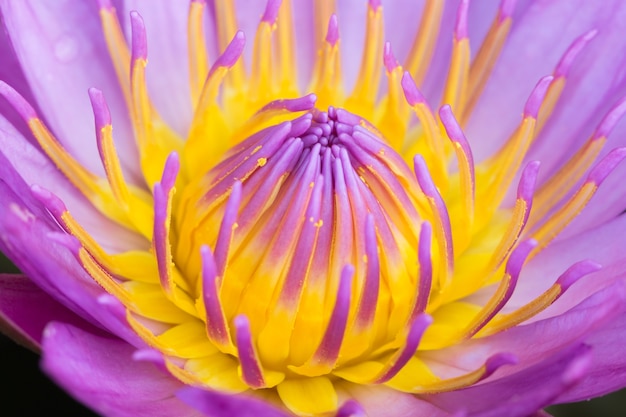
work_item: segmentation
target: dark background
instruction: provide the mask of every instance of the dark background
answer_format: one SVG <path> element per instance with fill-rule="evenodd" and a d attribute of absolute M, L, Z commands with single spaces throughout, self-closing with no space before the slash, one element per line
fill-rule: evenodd
<path fill-rule="evenodd" d="M 67 417 L 90 417 L 96 415 L 75 401 L 60 389 L 39 370 L 38 361 L 38 355 L 16 344 L 11 340 L 0 334 L 0 376 L 2 383 L 0 387 L 0 417 L 46 417 L 55 415 Z M 550 407 L 548 411 L 555 417 L 626 417 L 626 389 L 619 392 L 589 401 Z M 0 253 L 0 271 L 8 271 L 15 272 L 14 268 L 4 260 Z"/>

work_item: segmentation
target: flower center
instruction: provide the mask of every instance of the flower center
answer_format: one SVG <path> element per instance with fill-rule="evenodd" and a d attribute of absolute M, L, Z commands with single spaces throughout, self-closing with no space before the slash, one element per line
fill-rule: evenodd
<path fill-rule="evenodd" d="M 179 221 L 178 239 L 173 241 L 175 263 L 187 277 L 197 277 L 202 267 L 202 245 L 213 247 L 216 255 L 216 293 L 224 318 L 206 318 L 220 326 L 236 317 L 244 317 L 257 346 L 260 362 L 274 370 L 311 376 L 326 374 L 341 363 L 347 363 L 397 338 L 413 320 L 416 289 L 415 264 L 420 221 L 417 208 L 424 200 L 416 194 L 417 182 L 404 162 L 363 119 L 344 110 L 330 107 L 327 113 L 313 108 L 298 118 L 261 130 L 227 152 L 222 162 L 183 192 L 182 202 L 172 216 Z"/>

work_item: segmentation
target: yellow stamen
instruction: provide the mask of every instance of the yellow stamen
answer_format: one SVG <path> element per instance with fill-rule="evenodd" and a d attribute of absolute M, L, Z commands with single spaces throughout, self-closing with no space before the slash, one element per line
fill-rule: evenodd
<path fill-rule="evenodd" d="M 355 86 L 347 102 L 346 106 L 357 109 L 356 113 L 368 119 L 372 117 L 372 112 L 373 104 L 376 99 L 381 71 L 380 59 L 383 49 L 383 19 L 382 6 L 379 5 L 376 7 L 370 3 L 368 9 L 365 41 L 360 70 Z"/>
<path fill-rule="evenodd" d="M 533 255 L 539 252 L 543 248 L 562 231 L 581 210 L 585 207 L 597 190 L 597 185 L 593 182 L 586 182 L 565 204 L 563 207 L 549 217 L 548 220 L 533 233 L 533 237 L 539 244 L 535 250 Z"/>
<path fill-rule="evenodd" d="M 494 209 L 500 204 L 513 180 L 534 137 L 536 119 L 531 116 L 526 116 L 516 130 L 504 147 L 493 159 L 489 164 L 492 168 L 490 173 L 492 180 L 488 187 L 482 189 L 483 196 L 477 200 L 484 206 L 480 208 L 488 211 L 489 213 L 493 213 Z"/>
<path fill-rule="evenodd" d="M 129 49 L 127 45 L 125 37 L 120 25 L 115 8 L 110 8 L 102 7 L 99 12 L 104 36 L 113 65 L 128 108 L 132 109 L 132 104 L 130 88 L 128 81 L 130 78 L 130 65 L 131 57 Z"/>
<path fill-rule="evenodd" d="M 252 67 L 249 84 L 249 88 L 250 100 L 254 103 L 259 102 L 266 103 L 272 94 L 272 71 L 277 71 L 272 66 L 273 44 L 272 40 L 273 34 L 276 24 L 272 22 L 261 21 L 256 32 L 252 62 Z"/>
<path fill-rule="evenodd" d="M 137 230 L 147 238 L 151 240 L 152 234 L 152 222 L 153 214 L 151 206 L 151 196 L 141 189 L 134 187 L 130 190 L 128 184 L 124 181 L 122 170 L 113 141 L 112 134 L 112 126 L 109 123 L 101 128 L 98 133 L 103 163 L 108 181 L 114 196 L 119 206 L 126 214 Z"/>
<path fill-rule="evenodd" d="M 108 184 L 88 171 L 65 151 L 56 139 L 39 118 L 31 118 L 28 122 L 29 128 L 46 154 L 52 159 L 57 166 L 66 176 L 81 192 L 85 196 L 103 213 L 110 218 L 127 227 L 134 228 L 127 215 L 117 204 L 116 200 Z"/>
<path fill-rule="evenodd" d="M 469 117 L 491 74 L 494 65 L 500 54 L 511 28 L 512 20 L 510 16 L 502 19 L 501 12 L 499 12 L 491 26 L 473 61 L 472 61 L 469 73 L 467 93 L 467 102 L 464 108 L 461 117 L 463 126 Z"/>
<path fill-rule="evenodd" d="M 235 2 L 231 1 L 217 1 L 215 4 L 216 21 L 217 26 L 219 50 L 224 50 L 238 29 L 237 23 Z M 229 87 L 233 87 L 232 91 L 237 91 L 242 86 L 246 84 L 245 67 L 241 58 L 233 67 L 229 77 L 225 82 Z"/>
<path fill-rule="evenodd" d="M 469 73 L 470 61 L 470 51 L 469 40 L 466 36 L 458 40 L 455 36 L 453 43 L 452 55 L 442 103 L 450 105 L 456 114 L 463 114 L 467 101 L 467 94 Z"/>
<path fill-rule="evenodd" d="M 297 69 L 295 63 L 295 51 L 294 44 L 295 36 L 293 24 L 291 0 L 283 0 L 279 12 L 277 24 L 277 32 L 278 46 L 277 50 L 278 56 L 279 77 L 278 82 L 279 92 L 279 96 L 286 98 L 297 95 L 297 87 L 294 82 L 297 78 Z"/>
<path fill-rule="evenodd" d="M 322 45 L 319 51 L 320 59 L 316 60 L 315 67 L 313 69 L 311 83 L 308 90 L 315 91 L 318 99 L 317 105 L 322 108 L 329 106 L 336 100 L 343 101 L 343 90 L 341 76 L 340 47 L 340 41 L 338 38 L 335 42 L 323 41 Z M 329 31 L 336 30 L 337 20 L 336 16 L 332 15 L 327 23 Z"/>
<path fill-rule="evenodd" d="M 446 192 L 448 185 L 447 159 L 445 146 L 438 121 L 428 105 L 425 101 L 416 103 L 411 106 L 414 113 L 417 117 L 423 130 L 421 137 L 426 143 L 426 148 L 422 153 L 427 156 L 431 166 L 429 166 L 433 180 L 441 192 Z M 408 150 L 403 154 L 412 159 L 414 155 L 419 154 L 418 150 L 422 145 L 417 140 L 408 146 Z"/>
<path fill-rule="evenodd" d="M 317 47 L 316 50 L 321 50 L 324 46 L 326 33 L 325 30 L 331 17 L 336 13 L 336 0 L 320 0 L 313 3 L 314 11 L 315 26 L 314 30 L 315 30 L 314 38 Z"/>
<path fill-rule="evenodd" d="M 444 2 L 437 0 L 426 0 L 419 25 L 419 29 L 405 64 L 406 69 L 411 73 L 417 85 L 421 85 L 423 81 L 431 59 L 438 36 L 444 7 Z"/>
<path fill-rule="evenodd" d="M 546 214 L 555 207 L 570 190 L 573 184 L 576 184 L 597 158 L 606 141 L 606 136 L 589 141 L 574 155 L 567 162 L 558 172 L 550 177 L 541 187 L 536 194 L 534 206 L 529 223 L 529 228 L 533 228 L 538 222 L 545 218 Z"/>
<path fill-rule="evenodd" d="M 191 1 L 188 18 L 188 49 L 190 77 L 190 90 L 193 108 L 195 108 L 199 101 L 199 94 L 201 90 L 208 71 L 208 57 L 204 33 L 204 21 L 205 3 L 201 1 Z"/>
<path fill-rule="evenodd" d="M 407 103 L 402 94 L 401 81 L 403 74 L 402 66 L 396 65 L 395 68 L 387 69 L 386 73 L 388 82 L 388 92 L 383 104 L 379 107 L 383 112 L 376 125 L 383 135 L 394 149 L 401 149 L 405 146 L 404 141 L 408 125 L 409 113 Z"/>
<path fill-rule="evenodd" d="M 192 122 L 188 139 L 185 143 L 183 152 L 184 168 L 188 178 L 196 178 L 201 175 L 220 157 L 230 144 L 226 141 L 219 138 L 227 135 L 222 135 L 228 128 L 222 115 L 222 111 L 217 101 L 220 86 L 228 73 L 228 68 L 221 67 L 209 74 L 204 85 Z"/>
<path fill-rule="evenodd" d="M 112 295 L 129 308 L 133 309 L 136 308 L 133 298 L 128 293 L 119 282 L 106 271 L 103 268 L 87 251 L 87 250 L 82 247 L 78 249 L 78 257 L 83 267 L 96 282 L 105 289 L 108 293 Z"/>

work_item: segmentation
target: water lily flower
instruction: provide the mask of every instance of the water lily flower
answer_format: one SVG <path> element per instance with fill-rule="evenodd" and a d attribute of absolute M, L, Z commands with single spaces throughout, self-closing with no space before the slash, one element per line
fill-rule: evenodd
<path fill-rule="evenodd" d="M 384 416 L 530 416 L 550 404 L 587 399 L 626 386 L 626 288 L 626 217 L 620 215 L 626 206 L 626 127 L 620 120 L 625 111 L 626 4 L 621 1 L 440 1 L 281 1 L 68 1 L 60 2 L 0 2 L 3 23 L 0 137 L 0 248 L 25 274 L 0 277 L 0 313 L 5 331 L 42 354 L 42 369 L 72 396 L 105 416 L 286 416 L 291 415 Z"/>

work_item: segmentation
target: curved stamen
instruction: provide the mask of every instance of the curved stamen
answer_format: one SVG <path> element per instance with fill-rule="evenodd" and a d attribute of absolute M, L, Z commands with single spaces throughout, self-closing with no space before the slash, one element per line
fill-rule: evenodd
<path fill-rule="evenodd" d="M 272 76 L 273 66 L 273 61 L 269 59 L 274 51 L 272 39 L 276 21 L 281 3 L 281 0 L 268 0 L 266 4 L 265 10 L 257 29 L 254 44 L 251 74 L 249 80 L 249 88 L 248 93 L 252 102 L 257 102 L 262 101 L 272 94 L 272 88 L 274 85 Z"/>
<path fill-rule="evenodd" d="M 127 215 L 118 207 L 114 196 L 107 184 L 100 181 L 96 176 L 77 161 L 61 144 L 45 125 L 32 106 L 14 89 L 0 80 L 0 95 L 5 98 L 27 124 L 29 128 L 43 150 L 72 184 L 103 214 L 121 224 L 130 228 L 134 228 Z"/>
<path fill-rule="evenodd" d="M 538 135 L 542 130 L 553 111 L 561 96 L 568 78 L 569 72 L 575 60 L 585 48 L 590 41 L 597 35 L 597 29 L 593 29 L 574 40 L 561 58 L 553 73 L 554 79 L 549 88 L 544 101 L 537 117 L 537 124 L 536 131 Z"/>
<path fill-rule="evenodd" d="M 626 97 L 620 100 L 604 117 L 598 125 L 594 132 L 587 142 L 553 175 L 544 183 L 538 191 L 535 199 L 536 203 L 530 221 L 531 228 L 545 217 L 571 190 L 571 185 L 576 184 L 597 158 L 604 146 L 608 137 L 617 124 L 623 117 L 626 112 Z"/>
<path fill-rule="evenodd" d="M 124 179 L 120 163 L 113 143 L 112 134 L 111 116 L 102 92 L 94 88 L 90 88 L 88 91 L 94 114 L 97 141 L 98 149 L 103 166 L 113 193 L 119 203 L 124 209 L 128 209 L 129 191 L 126 183 Z"/>
<path fill-rule="evenodd" d="M 433 179 L 439 188 L 444 192 L 447 187 L 448 173 L 445 165 L 447 160 L 446 152 L 438 123 L 435 115 L 409 73 L 405 72 L 402 78 L 401 83 L 405 98 L 420 122 L 424 131 L 424 136 L 427 143 L 427 150 L 430 155 L 429 160 L 433 162 L 432 173 Z M 407 154 L 415 155 L 418 143 L 416 142 L 409 147 Z"/>
<path fill-rule="evenodd" d="M 385 368 L 375 380 L 375 383 L 382 384 L 388 381 L 398 374 L 398 373 L 408 362 L 417 350 L 422 336 L 428 327 L 433 321 L 432 317 L 424 313 L 420 313 L 412 322 L 403 348 L 398 350 L 388 362 L 385 366 Z"/>
<path fill-rule="evenodd" d="M 201 280 L 202 284 L 202 291 L 206 317 L 206 324 L 207 334 L 211 341 L 212 341 L 223 350 L 227 351 L 232 350 L 232 346 L 230 334 L 221 304 L 218 292 L 218 281 L 217 268 L 214 256 L 208 246 L 201 246 L 202 268 Z"/>
<path fill-rule="evenodd" d="M 512 16 L 517 0 L 502 0 L 499 7 L 497 14 L 485 38 L 471 63 L 468 79 L 468 83 L 467 102 L 463 114 L 459 115 L 463 126 L 466 123 L 491 74 L 493 68 L 501 52 L 510 31 L 512 24 Z"/>
<path fill-rule="evenodd" d="M 626 156 L 626 148 L 616 148 L 607 154 L 589 173 L 586 180 L 571 198 L 542 225 L 533 233 L 533 237 L 540 243 L 534 253 L 535 255 L 540 248 L 544 247 L 576 217 L 589 202 L 601 184 L 606 178 Z"/>
<path fill-rule="evenodd" d="M 417 84 L 421 85 L 429 65 L 439 33 L 439 29 L 442 19 L 444 7 L 444 3 L 436 0 L 429 0 L 425 2 L 418 28 L 419 29 L 405 63 L 405 66 L 410 74 L 412 74 Z"/>
<path fill-rule="evenodd" d="M 534 316 L 552 304 L 560 297 L 576 282 L 582 278 L 601 269 L 601 265 L 589 260 L 584 260 L 575 263 L 566 270 L 549 289 L 536 298 L 510 313 L 502 314 L 497 316 L 480 331 L 476 334 L 479 338 L 499 332 L 523 322 L 528 319 Z"/>
<path fill-rule="evenodd" d="M 131 71 L 130 75 L 131 83 L 131 92 L 133 104 L 133 124 L 136 136 L 140 150 L 144 150 L 148 143 L 150 134 L 149 127 L 151 124 L 150 102 L 147 93 L 145 74 L 145 68 L 147 64 L 147 38 L 145 25 L 141 16 L 135 11 L 130 13 L 131 21 L 131 37 L 132 41 L 131 46 Z"/>
<path fill-rule="evenodd" d="M 233 184 L 231 194 L 227 203 L 218 234 L 217 240 L 215 246 L 215 257 L 217 268 L 216 272 L 221 281 L 225 276 L 228 260 L 229 250 L 237 223 L 237 215 L 241 202 L 242 187 L 241 182 L 237 181 Z"/>
<path fill-rule="evenodd" d="M 360 109 L 359 114 L 368 117 L 377 93 L 381 69 L 378 64 L 383 48 L 383 18 L 382 7 L 379 1 L 373 0 L 368 0 L 368 6 L 367 19 L 363 53 L 358 77 L 352 93 L 347 103 L 352 102 Z M 364 103 L 371 104 L 367 106 L 363 106 Z"/>
<path fill-rule="evenodd" d="M 463 240 L 467 242 L 474 221 L 475 199 L 476 192 L 475 187 L 476 183 L 474 161 L 470 146 L 460 126 L 456 120 L 449 105 L 443 105 L 439 112 L 440 119 L 453 146 L 457 157 L 460 181 L 460 193 L 463 197 L 463 206 L 460 213 L 465 214 L 459 217 L 459 222 L 464 224 L 461 230 L 465 231 L 466 235 Z"/>
<path fill-rule="evenodd" d="M 491 168 L 492 181 L 483 191 L 485 197 L 481 198 L 482 209 L 490 213 L 494 212 L 494 208 L 499 206 L 525 157 L 527 151 L 535 137 L 536 118 L 540 108 L 545 99 L 546 93 L 553 79 L 553 76 L 547 76 L 539 80 L 529 97 L 524 108 L 523 118 L 519 126 L 505 145 L 486 165 Z"/>
<path fill-rule="evenodd" d="M 436 232 L 440 249 L 440 254 L 442 266 L 440 273 L 440 280 L 439 284 L 442 288 L 448 285 L 454 270 L 454 252 L 450 219 L 446 205 L 439 192 L 433 182 L 424 160 L 421 155 L 416 155 L 414 159 L 415 174 L 421 190 L 427 198 L 437 225 Z"/>
<path fill-rule="evenodd" d="M 376 238 L 376 233 L 373 214 L 369 213 L 366 218 L 364 238 L 365 242 L 365 254 L 367 261 L 365 279 L 356 320 L 356 326 L 364 328 L 372 325 L 376 312 L 380 283 L 380 263 Z"/>
<path fill-rule="evenodd" d="M 312 74 L 313 74 L 308 90 L 315 91 L 319 98 L 319 106 L 324 107 L 332 104 L 331 100 L 335 97 L 343 97 L 343 88 L 341 80 L 339 39 L 340 41 L 337 16 L 333 14 L 328 17 L 328 21 L 327 32 L 319 52 L 320 58 L 317 60 Z M 324 4 L 327 2 L 316 2 L 316 4 Z"/>
<path fill-rule="evenodd" d="M 323 338 L 314 356 L 313 361 L 317 364 L 324 364 L 332 368 L 337 362 L 344 337 L 347 324 L 351 301 L 351 296 L 353 276 L 355 271 L 352 266 L 345 266 L 342 272 L 334 308 Z"/>
<path fill-rule="evenodd" d="M 494 294 L 462 333 L 464 338 L 469 338 L 476 334 L 481 329 L 501 310 L 512 295 L 514 290 L 522 268 L 532 250 L 537 246 L 537 242 L 530 239 L 519 244 L 512 252 L 507 263 L 504 276 Z"/>
<path fill-rule="evenodd" d="M 266 385 L 261 367 L 260 362 L 254 348 L 248 318 L 244 315 L 240 315 L 234 318 L 234 324 L 236 331 L 236 336 L 238 355 L 241 365 L 242 377 L 245 383 L 252 388 L 257 389 L 264 388 Z"/>
<path fill-rule="evenodd" d="M 171 208 L 175 182 L 179 169 L 179 162 L 177 153 L 172 153 L 168 158 L 164 167 L 161 181 L 154 184 L 153 192 L 154 198 L 154 221 L 153 244 L 158 267 L 161 285 L 167 296 L 172 297 L 174 293 L 175 282 L 172 261 L 170 238 Z"/>
<path fill-rule="evenodd" d="M 488 275 L 497 269 L 506 258 L 525 229 L 533 206 L 533 198 L 536 180 L 540 163 L 537 161 L 531 161 L 526 166 L 522 172 L 517 191 L 517 196 L 509 224 L 498 245 L 494 251 L 490 262 L 485 270 Z"/>
<path fill-rule="evenodd" d="M 487 378 L 504 365 L 514 365 L 519 362 L 516 356 L 507 352 L 502 352 L 490 356 L 480 368 L 461 376 L 442 380 L 431 384 L 426 387 L 414 387 L 412 392 L 421 393 L 434 393 L 444 391 L 448 391 L 475 384 Z"/>
<path fill-rule="evenodd" d="M 232 67 L 240 60 L 245 44 L 245 36 L 242 31 L 238 31 L 212 66 L 207 75 L 197 102 L 189 132 L 188 139 L 185 144 L 183 154 L 187 176 L 192 179 L 204 173 L 207 166 L 213 165 L 228 147 L 229 143 L 225 141 L 208 141 L 206 137 L 216 137 L 218 133 L 225 125 L 221 110 L 217 102 L 220 87 Z"/>
<path fill-rule="evenodd" d="M 470 64 L 470 48 L 467 27 L 467 20 L 469 4 L 469 0 L 461 0 L 457 13 L 453 41 L 452 53 L 448 76 L 445 87 L 442 104 L 449 104 L 457 114 L 462 115 L 467 102 L 467 93 Z"/>
<path fill-rule="evenodd" d="M 383 61 L 386 71 L 388 87 L 387 97 L 382 100 L 386 102 L 384 112 L 376 124 L 378 128 L 394 149 L 401 149 L 403 148 L 409 121 L 407 101 L 403 99 L 402 87 L 400 81 L 403 76 L 403 70 L 396 60 L 389 42 L 384 44 Z"/>
<path fill-rule="evenodd" d="M 429 222 L 422 222 L 420 233 L 418 251 L 419 277 L 419 283 L 417 289 L 417 295 L 413 313 L 412 314 L 411 320 L 413 320 L 417 314 L 424 312 L 428 304 L 428 301 L 432 286 L 432 281 L 433 277 L 431 251 L 432 237 L 432 228 Z"/>

